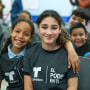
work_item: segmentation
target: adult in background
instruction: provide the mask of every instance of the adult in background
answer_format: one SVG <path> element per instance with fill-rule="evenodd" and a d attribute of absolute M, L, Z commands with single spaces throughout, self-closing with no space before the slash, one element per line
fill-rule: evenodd
<path fill-rule="evenodd" d="M 5 6 L 2 2 L 1 0 L 0 1 L 0 19 L 3 19 L 3 10 L 5 7 Z"/>
<path fill-rule="evenodd" d="M 22 0 L 15 0 L 13 1 L 12 2 L 12 7 L 10 12 L 11 14 L 11 23 L 12 23 L 18 18 L 18 14 L 23 10 Z"/>

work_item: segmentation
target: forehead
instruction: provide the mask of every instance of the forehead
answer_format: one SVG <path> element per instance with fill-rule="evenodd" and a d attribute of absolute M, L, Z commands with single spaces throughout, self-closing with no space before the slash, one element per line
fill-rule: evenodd
<path fill-rule="evenodd" d="M 58 26 L 58 23 L 56 19 L 52 17 L 45 17 L 41 22 L 41 24 L 46 24 L 50 25 L 57 24 Z"/>
<path fill-rule="evenodd" d="M 84 29 L 82 28 L 75 28 L 72 30 L 72 34 L 77 33 L 85 33 Z"/>
<path fill-rule="evenodd" d="M 72 17 L 76 17 L 77 19 L 81 19 L 85 20 L 83 17 L 75 15 L 70 16 Z"/>
<path fill-rule="evenodd" d="M 24 21 L 20 21 L 22 22 L 18 22 L 15 27 L 15 28 L 19 27 L 20 28 L 29 28 L 30 30 L 31 27 L 29 23 Z"/>
<path fill-rule="evenodd" d="M 26 17 L 30 18 L 29 14 L 28 14 L 24 12 L 19 14 L 19 18 L 22 17 Z"/>
<path fill-rule="evenodd" d="M 28 16 L 30 15 L 24 12 L 23 12 L 19 14 L 22 15 L 28 15 Z"/>

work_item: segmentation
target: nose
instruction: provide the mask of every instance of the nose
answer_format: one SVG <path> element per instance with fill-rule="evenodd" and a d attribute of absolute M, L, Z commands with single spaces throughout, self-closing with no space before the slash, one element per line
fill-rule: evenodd
<path fill-rule="evenodd" d="M 47 32 L 48 35 L 51 35 L 52 34 L 52 30 L 50 29 L 48 29 Z"/>
<path fill-rule="evenodd" d="M 19 33 L 18 37 L 19 35 L 19 38 L 23 38 L 23 33 Z"/>
<path fill-rule="evenodd" d="M 80 39 L 80 37 L 81 36 L 77 35 L 77 39 Z"/>

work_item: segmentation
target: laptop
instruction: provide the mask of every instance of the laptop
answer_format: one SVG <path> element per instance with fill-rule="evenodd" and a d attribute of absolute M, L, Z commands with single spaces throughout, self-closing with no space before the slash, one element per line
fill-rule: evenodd
<path fill-rule="evenodd" d="M 86 58 L 79 56 L 80 62 L 79 75 L 80 75 L 78 81 L 78 90 L 90 90 L 90 58 Z"/>

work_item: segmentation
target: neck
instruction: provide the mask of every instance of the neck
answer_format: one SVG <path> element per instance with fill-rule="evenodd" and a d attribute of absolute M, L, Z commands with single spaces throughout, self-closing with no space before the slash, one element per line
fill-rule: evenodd
<path fill-rule="evenodd" d="M 56 50 L 61 47 L 59 46 L 61 45 L 53 44 L 43 44 L 42 42 L 42 48 L 46 50 L 53 51 L 51 50 Z"/>
<path fill-rule="evenodd" d="M 20 49 L 22 48 L 17 48 L 11 47 L 11 49 L 15 54 L 19 54 L 24 48 Z"/>

